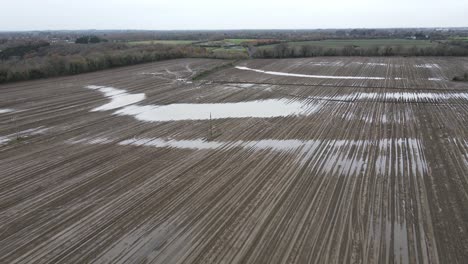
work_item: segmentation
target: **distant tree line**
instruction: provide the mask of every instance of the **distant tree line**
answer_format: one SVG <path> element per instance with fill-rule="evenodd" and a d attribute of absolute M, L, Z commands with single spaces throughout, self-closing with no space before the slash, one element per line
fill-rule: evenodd
<path fill-rule="evenodd" d="M 414 46 L 410 47 L 398 46 L 377 46 L 366 48 L 358 47 L 350 45 L 339 48 L 328 48 L 320 46 L 308 45 L 290 45 L 286 43 L 282 43 L 270 48 L 263 48 L 257 49 L 253 56 L 255 58 L 284 58 L 305 57 L 328 56 L 468 56 L 468 47 L 462 46 L 448 45 L 440 44 L 434 47 L 420 47 Z"/>
<path fill-rule="evenodd" d="M 102 42 L 107 42 L 107 40 L 106 39 L 102 39 L 98 37 L 93 35 L 88 35 L 90 36 L 83 36 L 76 39 L 75 42 L 77 44 L 94 44 Z"/>
<path fill-rule="evenodd" d="M 171 59 L 189 57 L 211 57 L 205 48 L 186 46 L 164 45 L 159 44 L 144 46 L 130 46 L 123 44 L 102 43 L 94 45 L 54 45 L 47 48 L 39 50 L 34 53 L 29 53 L 29 56 L 21 58 L 12 58 L 4 60 L 0 60 L 0 83 L 28 80 L 50 77 L 76 74 L 135 64 Z"/>
<path fill-rule="evenodd" d="M 135 64 L 169 59 L 193 57 L 228 59 L 269 58 L 286 58 L 328 56 L 468 56 L 468 43 L 464 41 L 453 41 L 448 44 L 445 43 L 427 47 L 383 46 L 377 46 L 365 48 L 350 45 L 339 48 L 329 48 L 311 45 L 296 45 L 283 42 L 272 47 L 263 47 L 262 44 L 273 42 L 269 41 L 247 45 L 248 52 L 232 49 L 208 49 L 194 45 L 170 45 L 160 44 L 138 45 L 129 45 L 125 43 L 119 43 L 103 42 L 90 45 L 72 44 L 50 44 L 42 41 L 36 42 L 25 42 L 5 48 L 0 53 L 0 83 L 76 74 Z M 456 80 L 465 81 L 467 76 L 458 76 Z M 88 36 L 87 43 L 92 40 Z"/>
<path fill-rule="evenodd" d="M 11 47 L 8 47 L 0 52 L 0 60 L 6 60 L 12 57 L 17 57 L 22 58 L 26 55 L 33 52 L 37 52 L 40 48 L 51 46 L 48 42 L 40 41 L 36 41 L 38 42 L 29 42 L 19 45 Z"/>
<path fill-rule="evenodd" d="M 74 30 L 52 31 L 10 32 L 0 32 L 0 46 L 3 39 L 12 40 L 39 39 L 56 41 L 67 41 L 85 36 L 95 36 L 102 39 L 106 39 L 110 42 L 121 42 L 151 40 L 186 40 L 201 41 L 231 39 L 271 39 L 293 41 L 320 40 L 329 39 L 401 39 L 409 38 L 437 40 L 446 40 L 452 37 L 468 37 L 468 28 L 447 28 L 443 29 L 439 28 L 390 28 L 388 29 L 318 29 L 296 30 Z"/>
<path fill-rule="evenodd" d="M 256 39 L 258 40 L 248 41 L 240 43 L 240 45 L 245 47 L 252 46 L 264 46 L 269 45 L 278 44 L 282 42 L 281 40 L 273 39 Z"/>
<path fill-rule="evenodd" d="M 452 36 L 468 36 L 468 30 L 465 28 L 443 30 L 431 28 L 424 29 L 408 28 L 397 28 L 395 29 L 321 29 L 299 30 L 198 30 L 188 31 L 181 30 L 171 31 L 113 31 L 97 32 L 95 33 L 104 36 L 108 39 L 118 41 L 141 40 L 151 40 L 155 39 L 166 40 L 206 40 L 239 39 L 270 39 L 294 41 L 319 40 L 332 39 L 383 39 L 398 38 L 400 39 L 409 38 L 439 40 L 445 40 Z"/>

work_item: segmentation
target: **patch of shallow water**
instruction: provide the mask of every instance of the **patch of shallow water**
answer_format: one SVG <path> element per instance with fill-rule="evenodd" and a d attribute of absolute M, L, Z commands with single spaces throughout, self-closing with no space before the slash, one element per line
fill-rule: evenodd
<path fill-rule="evenodd" d="M 404 176 L 410 173 L 414 175 L 425 175 L 428 169 L 421 141 L 414 138 L 405 138 L 370 140 L 298 140 L 294 139 L 282 140 L 270 139 L 247 141 L 209 141 L 200 138 L 196 139 L 181 140 L 158 138 L 133 138 L 120 141 L 101 138 L 86 138 L 78 140 L 71 140 L 66 143 L 73 144 L 107 144 L 115 142 L 121 146 L 131 146 L 196 150 L 227 150 L 235 148 L 242 148 L 248 150 L 259 151 L 266 150 L 296 155 L 298 162 L 304 163 L 312 161 L 313 166 L 323 173 L 335 175 L 354 175 L 365 172 L 371 163 L 375 164 L 373 168 L 377 174 L 388 175 L 393 172 Z"/>
<path fill-rule="evenodd" d="M 430 69 L 435 68 L 439 69 L 441 67 L 437 64 L 417 64 L 419 65 L 414 65 L 414 67 L 419 68 L 425 68 Z"/>
<path fill-rule="evenodd" d="M 376 173 L 383 175 L 387 175 L 394 172 L 400 175 L 408 175 L 409 173 L 423 175 L 427 174 L 428 167 L 423 150 L 423 146 L 420 140 L 412 138 L 400 138 L 398 139 L 382 139 L 379 143 L 379 151 L 376 162 Z"/>
<path fill-rule="evenodd" d="M 185 140 L 181 140 L 158 138 L 132 138 L 120 141 L 110 139 L 103 137 L 99 137 L 95 138 L 91 138 L 73 139 L 66 142 L 70 144 L 107 144 L 115 142 L 119 145 L 124 146 L 143 146 L 161 148 L 172 148 L 198 150 L 210 149 L 212 150 L 222 148 L 229 149 L 238 147 L 255 150 L 265 150 L 288 151 L 296 150 L 309 147 L 320 141 L 312 140 L 297 140 L 293 139 L 287 140 L 279 140 L 271 139 L 248 141 L 211 141 L 201 138 Z"/>
<path fill-rule="evenodd" d="M 324 100 L 351 101 L 379 100 L 390 101 L 419 102 L 434 102 L 453 99 L 460 100 L 468 100 L 468 93 L 438 93 L 420 92 L 422 93 L 414 92 L 383 92 L 379 93 L 371 92 L 363 92 L 361 93 L 354 93 L 342 95 L 330 96 L 313 96 L 307 97 L 311 99 Z"/>
<path fill-rule="evenodd" d="M 193 82 L 187 79 L 181 78 L 177 78 L 176 80 L 180 82 L 187 83 L 188 84 L 192 84 Z"/>
<path fill-rule="evenodd" d="M 149 105 L 143 106 L 137 105 L 133 105 L 125 107 L 115 112 L 116 114 L 132 116 L 141 121 L 159 122 L 168 121 L 193 120 L 206 120 L 213 119 L 236 118 L 247 118 L 251 117 L 258 118 L 284 117 L 294 115 L 305 115 L 314 111 L 318 106 L 312 107 L 302 102 L 294 101 L 290 101 L 282 99 L 270 99 L 268 100 L 262 100 L 246 102 L 230 103 L 194 104 Z"/>
<path fill-rule="evenodd" d="M 50 129 L 42 126 L 38 127 L 20 131 L 17 133 L 7 135 L 3 136 L 0 136 L 0 145 L 3 144 L 5 144 L 9 142 L 14 140 L 19 137 L 20 138 L 28 137 L 34 135 L 39 135 L 43 134 Z"/>
<path fill-rule="evenodd" d="M 255 86 L 257 84 L 249 83 L 234 83 L 229 85 L 231 86 L 243 88 L 251 88 Z"/>
<path fill-rule="evenodd" d="M 349 66 L 356 65 L 376 66 L 385 66 L 385 67 L 390 65 L 396 67 L 398 67 L 402 65 L 394 64 L 383 63 L 371 62 L 358 62 L 354 61 L 349 64 L 348 63 Z M 312 62 L 308 63 L 308 65 L 319 66 L 327 66 L 342 67 L 347 65 L 344 63 L 345 62 L 340 61 L 336 62 Z"/>
<path fill-rule="evenodd" d="M 207 141 L 203 139 L 185 140 L 177 140 L 157 138 L 141 138 L 139 139 L 132 139 L 124 140 L 118 143 L 118 145 L 127 146 L 147 146 L 159 148 L 168 148 L 189 149 L 196 150 L 211 149 L 215 149 L 221 147 L 224 143 L 213 141 Z"/>
<path fill-rule="evenodd" d="M 132 94 L 128 93 L 124 90 L 111 87 L 99 86 L 94 85 L 90 85 L 85 87 L 89 89 L 97 90 L 102 93 L 111 100 L 111 102 L 95 108 L 91 111 L 102 111 L 111 110 L 134 104 L 139 102 L 145 99 L 146 97 L 144 93 Z"/>
<path fill-rule="evenodd" d="M 112 101 L 91 111 L 102 111 L 118 109 L 114 114 L 125 116 L 131 116 L 142 121 L 157 122 L 187 120 L 202 120 L 232 118 L 247 118 L 251 117 L 258 118 L 267 118 L 306 115 L 314 112 L 321 106 L 317 104 L 311 105 L 304 101 L 293 101 L 282 99 L 274 99 L 229 103 L 220 103 L 192 104 L 188 103 L 164 105 L 138 105 L 136 104 L 145 98 L 145 94 L 130 94 L 123 90 L 110 87 L 96 86 L 87 86 L 87 88 L 98 90 Z"/>
<path fill-rule="evenodd" d="M 432 93 L 424 92 L 420 93 L 414 92 L 415 93 L 407 92 L 391 92 L 387 93 L 361 93 L 357 96 L 356 100 L 379 99 L 391 100 L 402 101 L 420 102 L 433 101 L 454 99 L 459 99 L 468 100 L 468 93 Z"/>
<path fill-rule="evenodd" d="M 386 63 L 382 63 L 366 62 L 368 63 L 364 62 L 352 62 L 352 64 L 364 65 L 373 66 L 387 66 L 390 65 Z M 394 66 L 400 66 L 398 65 L 391 65 Z"/>
<path fill-rule="evenodd" d="M 5 109 L 0 109 L 0 114 L 8 113 L 13 112 L 14 112 L 14 109 L 4 108 Z"/>
<path fill-rule="evenodd" d="M 264 70 L 248 68 L 248 67 L 237 66 L 234 68 L 241 70 L 250 71 L 271 75 L 283 76 L 294 77 L 312 78 L 329 79 L 341 79 L 362 80 L 384 80 L 387 78 L 383 77 L 375 77 L 353 76 L 343 76 L 321 75 L 316 75 L 298 74 L 281 72 L 271 71 L 264 71 Z"/>
<path fill-rule="evenodd" d="M 327 79 L 333 79 L 356 80 L 405 80 L 405 78 L 397 77 L 388 78 L 384 77 L 359 76 L 345 76 L 323 75 L 316 75 L 300 74 L 280 72 L 272 71 L 268 71 L 241 66 L 237 66 L 234 68 L 241 70 L 250 71 L 271 75 L 281 76 L 296 77 L 308 78 Z M 437 78 L 428 78 L 427 80 L 435 81 L 439 81 L 439 79 Z"/>
<path fill-rule="evenodd" d="M 316 66 L 324 66 L 337 67 L 341 67 L 345 65 L 342 61 L 326 62 L 328 61 L 321 61 L 319 62 L 310 62 L 309 65 Z"/>
<path fill-rule="evenodd" d="M 12 139 L 6 136 L 0 136 L 0 145 L 3 144 L 5 144 L 12 140 Z"/>

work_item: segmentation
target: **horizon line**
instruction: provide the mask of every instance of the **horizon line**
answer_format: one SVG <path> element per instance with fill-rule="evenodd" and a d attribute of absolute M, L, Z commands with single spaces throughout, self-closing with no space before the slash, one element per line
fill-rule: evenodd
<path fill-rule="evenodd" d="M 10 32 L 36 32 L 69 31 L 167 31 L 230 31 L 253 31 L 257 30 L 280 31 L 291 31 L 298 30 L 296 31 L 317 30 L 342 30 L 365 29 L 424 29 L 468 29 L 468 26 L 429 26 L 421 27 L 414 26 L 410 27 L 362 27 L 330 28 L 258 28 L 244 29 L 240 28 L 236 29 L 134 29 L 130 28 L 116 29 L 94 29 L 90 28 L 88 29 L 39 29 L 5 30 L 0 30 L 1 33 Z"/>

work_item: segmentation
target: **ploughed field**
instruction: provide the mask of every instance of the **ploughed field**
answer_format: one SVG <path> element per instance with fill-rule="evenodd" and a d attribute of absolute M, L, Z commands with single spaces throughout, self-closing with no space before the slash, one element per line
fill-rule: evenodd
<path fill-rule="evenodd" d="M 468 263 L 468 85 L 448 80 L 468 70 L 468 58 L 326 58 L 242 61 L 231 67 L 215 71 L 196 81 L 190 81 L 192 76 L 226 62 L 206 59 L 180 59 L 67 77 L 0 85 L 0 263 L 330 263 Z"/>

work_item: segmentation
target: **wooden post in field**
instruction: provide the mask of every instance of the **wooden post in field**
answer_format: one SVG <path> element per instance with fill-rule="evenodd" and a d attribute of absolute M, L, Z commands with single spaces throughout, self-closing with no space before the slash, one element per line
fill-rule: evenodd
<path fill-rule="evenodd" d="M 13 117 L 13 124 L 15 129 L 16 139 L 18 141 L 20 137 L 19 132 L 18 124 L 17 119 L 17 117 Z"/>
<path fill-rule="evenodd" d="M 212 126 L 212 122 L 211 111 L 210 113 L 210 117 L 209 121 L 210 129 L 210 141 L 213 137 Z"/>

